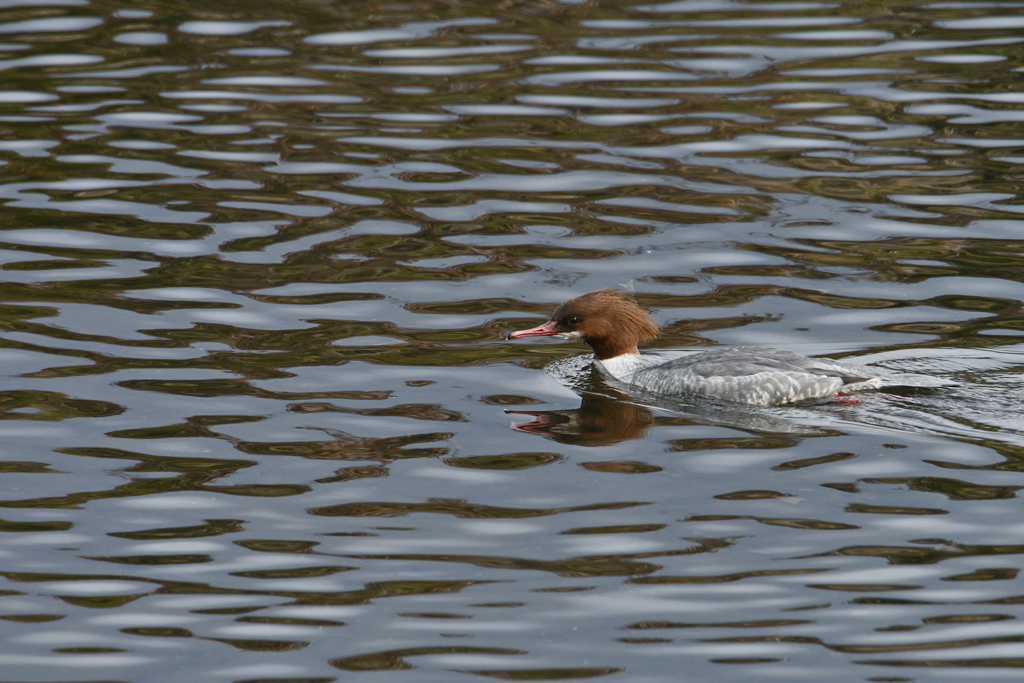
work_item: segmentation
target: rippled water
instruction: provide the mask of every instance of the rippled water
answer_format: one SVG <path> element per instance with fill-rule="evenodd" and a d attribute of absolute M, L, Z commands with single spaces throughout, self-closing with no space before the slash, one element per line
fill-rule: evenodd
<path fill-rule="evenodd" d="M 1019 192 L 1024 178 L 1024 5 L 1016 2 L 606 2 L 596 0 L 226 3 L 7 0 L 0 3 L 0 437 L 0 678 L 12 681 L 407 681 L 584 679 L 627 681 L 1016 680 L 1021 676 L 1024 529 L 1018 492 L 1024 485 L 1024 223 Z M 585 347 L 542 340 L 503 341 L 504 331 L 541 323 L 559 301 L 602 286 L 630 288 L 665 329 L 647 351 L 670 356 L 699 345 L 767 345 L 957 379 L 963 387 L 933 394 L 863 396 L 861 402 L 762 409 L 624 395 L 591 375 Z"/>

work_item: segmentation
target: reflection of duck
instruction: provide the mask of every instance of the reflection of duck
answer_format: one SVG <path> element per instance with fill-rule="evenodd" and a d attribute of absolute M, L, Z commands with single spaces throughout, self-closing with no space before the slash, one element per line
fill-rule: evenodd
<path fill-rule="evenodd" d="M 618 382 L 655 394 L 672 396 L 703 395 L 754 405 L 777 405 L 888 387 L 931 387 L 953 386 L 955 382 L 921 375 L 889 374 L 874 369 L 807 357 L 788 351 L 766 348 L 744 347 L 706 352 L 658 363 L 640 357 L 637 343 L 657 336 L 658 328 L 648 313 L 640 308 L 630 296 L 614 290 L 598 290 L 562 303 L 546 323 L 535 328 L 508 333 L 508 339 L 536 336 L 553 336 L 587 343 L 594 351 L 595 367 Z"/>
<path fill-rule="evenodd" d="M 642 438 L 655 421 L 652 410 L 624 401 L 601 396 L 587 396 L 578 409 L 551 411 L 506 411 L 513 415 L 527 415 L 533 418 L 530 422 L 512 424 L 514 430 L 549 437 L 559 442 L 589 447 L 610 445 L 623 441 Z"/>
<path fill-rule="evenodd" d="M 637 396 L 643 403 L 636 403 L 628 396 L 614 391 L 609 394 L 598 378 L 591 378 L 588 373 L 586 380 L 573 376 L 570 388 L 581 394 L 582 402 L 578 408 L 547 411 L 529 411 L 507 410 L 506 414 L 529 416 L 531 421 L 511 424 L 514 430 L 541 436 L 563 443 L 588 447 L 609 445 L 629 440 L 644 438 L 649 430 L 660 422 L 664 425 L 716 425 L 761 434 L 805 436 L 836 435 L 834 431 L 794 423 L 781 417 L 746 405 L 712 401 L 694 401 L 683 397 L 655 396 L 641 391 Z M 579 364 L 569 357 L 555 362 L 546 368 L 556 380 L 564 383 L 568 378 L 564 373 L 572 371 L 579 373 Z"/>

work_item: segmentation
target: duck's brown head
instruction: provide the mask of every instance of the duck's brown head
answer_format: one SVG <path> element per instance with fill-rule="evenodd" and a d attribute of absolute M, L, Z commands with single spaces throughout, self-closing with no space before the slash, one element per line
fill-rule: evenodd
<path fill-rule="evenodd" d="M 659 331 L 649 313 L 639 307 L 631 296 L 616 290 L 605 289 L 595 291 L 567 301 L 558 306 L 548 322 L 538 327 L 509 333 L 508 339 L 536 336 L 554 336 L 584 342 L 591 346 L 597 360 L 604 360 L 625 354 L 638 354 L 638 342 L 655 338 Z"/>

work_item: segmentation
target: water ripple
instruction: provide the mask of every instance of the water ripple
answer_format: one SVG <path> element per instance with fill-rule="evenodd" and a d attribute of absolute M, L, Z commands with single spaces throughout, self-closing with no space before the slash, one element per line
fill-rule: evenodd
<path fill-rule="evenodd" d="M 64 679 L 72 668 L 96 679 L 157 680 L 209 672 L 235 680 L 329 680 L 372 670 L 413 682 L 452 678 L 678 680 L 681 668 L 698 680 L 906 679 L 941 673 L 1016 681 L 1019 672 L 1023 425 L 1024 243 L 1020 236 L 1020 23 L 1011 4 L 943 2 L 902 6 L 713 0 L 630 3 L 351 3 L 220 7 L 116 6 L 104 0 L 14 0 L 0 5 L 4 83 L 0 98 L 0 376 L 1 539 L 0 660 L 10 680 Z M 711 345 L 769 345 L 957 380 L 960 387 L 769 409 L 625 392 L 595 372 L 585 346 L 552 339 L 503 340 L 508 331 L 540 325 L 565 298 L 605 286 L 630 290 L 663 328 L 643 351 L 667 359 Z"/>

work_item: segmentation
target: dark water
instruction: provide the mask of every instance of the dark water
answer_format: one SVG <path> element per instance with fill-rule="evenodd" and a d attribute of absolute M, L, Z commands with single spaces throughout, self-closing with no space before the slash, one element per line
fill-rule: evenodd
<path fill-rule="evenodd" d="M 10 0 L 0 3 L 0 363 L 0 576 L 0 679 L 7 681 L 300 681 L 605 680 L 626 682 L 1019 680 L 1024 663 L 1024 524 L 1018 492 L 1024 485 L 1024 222 L 1020 197 L 1024 174 L 1024 4 L 1011 2 L 733 2 L 473 1 L 229 3 Z M 703 402 L 662 404 L 620 394 L 591 376 L 582 346 L 541 340 L 503 341 L 504 331 L 541 323 L 559 301 L 599 287 L 628 287 L 665 331 L 647 350 L 669 355 L 691 346 L 762 344 L 958 379 L 964 386 L 944 393 L 864 397 L 860 403 L 755 410 Z"/>

